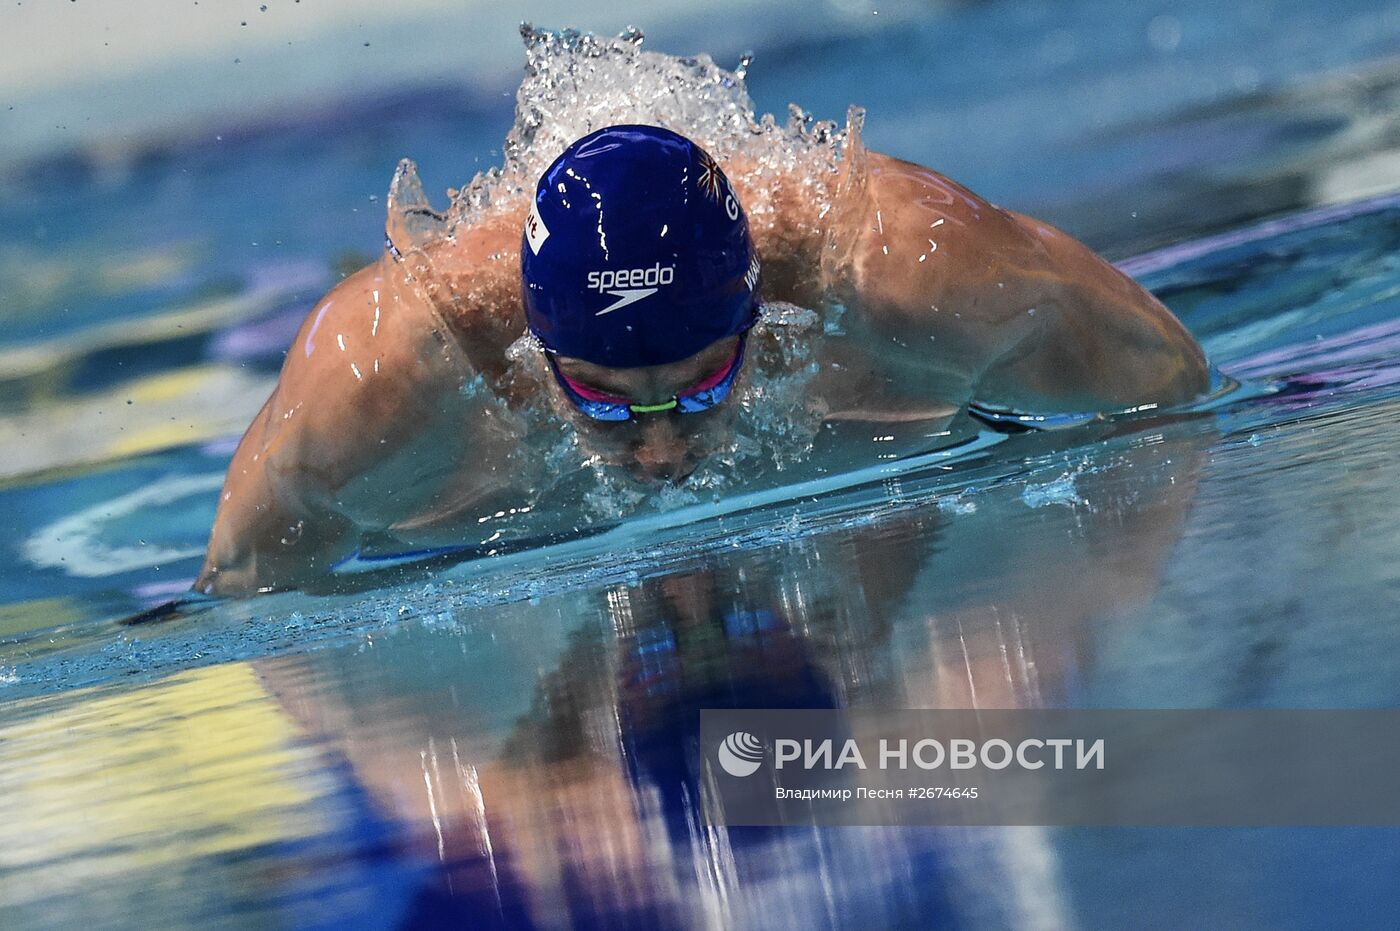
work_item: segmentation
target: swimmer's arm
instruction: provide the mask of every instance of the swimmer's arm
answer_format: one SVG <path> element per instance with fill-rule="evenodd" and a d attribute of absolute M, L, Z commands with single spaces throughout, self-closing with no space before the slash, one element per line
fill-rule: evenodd
<path fill-rule="evenodd" d="M 1037 308 L 1038 324 L 1023 336 L 1013 338 L 981 375 L 974 400 L 1002 410 L 1036 412 L 1036 403 L 1050 404 L 1052 411 L 1117 411 L 1148 404 L 1169 405 L 1188 402 L 1207 393 L 1210 377 L 1205 353 L 1184 325 L 1149 292 L 1069 235 L 1034 218 L 1009 212 L 1008 216 L 1034 239 L 1036 254 L 1044 254 L 1043 269 L 1030 274 L 1030 287 L 1021 302 Z M 1018 317 L 1023 311 L 1019 305 L 1007 309 Z"/>
<path fill-rule="evenodd" d="M 274 443 L 280 437 L 291 441 L 298 427 L 280 424 L 282 403 L 280 392 L 274 392 L 240 442 L 226 477 L 201 571 L 194 585 L 195 590 L 208 595 L 237 596 L 301 585 L 323 571 L 344 553 L 354 533 L 353 524 L 341 514 L 315 503 L 315 484 L 296 468 L 285 469 Z"/>
<path fill-rule="evenodd" d="M 990 407 L 1028 413 L 1116 410 L 1149 403 L 1176 404 L 1202 394 L 1209 383 L 1205 357 L 1187 330 L 1149 293 L 1068 235 L 1038 221 L 1003 210 L 929 169 L 871 152 L 868 199 L 845 218 L 843 234 L 852 245 L 849 259 L 834 286 L 891 352 L 926 358 L 931 366 L 966 379 L 971 399 Z"/>
<path fill-rule="evenodd" d="M 239 595 L 298 586 L 324 576 L 336 560 L 354 550 L 362 530 L 381 528 L 414 509 L 412 467 L 427 471 L 449 468 L 465 436 L 428 437 L 427 449 L 414 448 L 459 394 L 461 367 L 432 309 L 381 262 L 345 279 L 311 312 L 290 348 L 276 389 L 241 441 L 230 466 L 196 590 L 217 595 Z"/>

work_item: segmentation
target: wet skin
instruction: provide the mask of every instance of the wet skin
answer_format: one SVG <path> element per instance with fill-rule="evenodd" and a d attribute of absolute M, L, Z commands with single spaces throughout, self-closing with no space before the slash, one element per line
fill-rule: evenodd
<path fill-rule="evenodd" d="M 519 292 L 519 234 L 527 204 L 522 200 L 398 262 L 387 256 L 344 280 L 312 310 L 293 343 L 276 389 L 241 441 L 228 473 L 197 590 L 220 595 L 241 595 L 317 582 L 367 534 L 386 534 L 410 544 L 426 535 L 438 540 L 473 522 L 483 505 L 518 488 L 525 455 L 501 405 L 528 405 L 543 390 L 595 453 L 656 481 L 678 481 L 726 437 L 726 403 L 703 415 L 647 414 L 621 424 L 599 424 L 572 410 L 556 385 L 512 378 L 505 350 L 526 330 Z M 945 421 L 967 402 L 1023 413 L 1103 411 L 1188 401 L 1208 387 L 1206 360 L 1191 335 L 1155 298 L 1071 237 L 1036 220 L 998 208 L 929 168 L 864 152 L 859 182 L 849 171 L 835 209 L 826 218 L 804 178 L 757 173 L 734 161 L 725 168 L 745 205 L 763 267 L 762 297 L 812 307 L 839 299 L 849 337 L 823 359 L 812 390 L 834 420 Z M 565 372 L 586 384 L 645 403 L 681 392 L 722 362 L 729 347 L 717 344 L 680 363 L 654 369 L 602 369 L 578 360 L 560 360 Z M 462 391 L 478 372 L 492 391 Z"/>

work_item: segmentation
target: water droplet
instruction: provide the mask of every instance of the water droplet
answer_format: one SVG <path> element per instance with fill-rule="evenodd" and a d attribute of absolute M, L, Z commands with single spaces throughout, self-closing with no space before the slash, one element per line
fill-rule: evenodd
<path fill-rule="evenodd" d="M 1163 14 L 1152 19 L 1149 23 L 1147 31 L 1148 40 L 1153 47 L 1162 52 L 1173 52 L 1179 45 L 1182 38 L 1182 26 L 1180 21 L 1175 17 Z"/>

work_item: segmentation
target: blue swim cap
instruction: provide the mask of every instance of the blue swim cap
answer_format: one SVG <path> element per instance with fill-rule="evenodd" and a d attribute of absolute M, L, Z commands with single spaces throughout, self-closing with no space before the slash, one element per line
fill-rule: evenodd
<path fill-rule="evenodd" d="M 619 125 L 596 131 L 576 141 L 542 174 L 525 227 L 521 249 L 524 304 L 530 329 L 552 352 L 606 366 L 625 368 L 667 364 L 692 356 L 718 340 L 746 330 L 755 318 L 758 266 L 744 213 L 725 175 L 708 153 L 681 135 L 655 126 Z"/>

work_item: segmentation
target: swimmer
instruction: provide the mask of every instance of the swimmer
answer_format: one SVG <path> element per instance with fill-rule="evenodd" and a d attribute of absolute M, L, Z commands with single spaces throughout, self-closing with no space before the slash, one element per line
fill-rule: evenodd
<path fill-rule="evenodd" d="M 1070 236 L 1036 219 L 1000 209 L 929 168 L 866 151 L 859 185 L 850 178 L 840 209 L 816 211 L 807 177 L 754 171 L 736 155 L 723 168 L 702 148 L 672 130 L 620 124 L 585 135 L 560 154 L 527 196 L 407 256 L 390 239 L 382 259 L 341 281 L 309 314 L 287 356 L 277 387 L 243 438 L 229 469 L 196 592 L 236 596 L 324 582 L 335 564 L 373 538 L 413 545 L 468 537 L 480 515 L 513 492 L 530 463 L 502 408 L 550 403 L 601 456 L 656 484 L 681 482 L 730 435 L 731 398 L 744 378 L 751 331 L 769 301 L 817 308 L 839 301 L 847 337 L 831 344 L 810 387 L 831 420 L 946 423 L 961 410 L 1039 414 L 1106 412 L 1189 401 L 1208 389 L 1207 360 L 1189 332 L 1149 293 Z M 514 378 L 507 351 L 529 330 L 550 374 L 542 383 Z M 752 224 L 743 206 L 762 205 Z"/>

